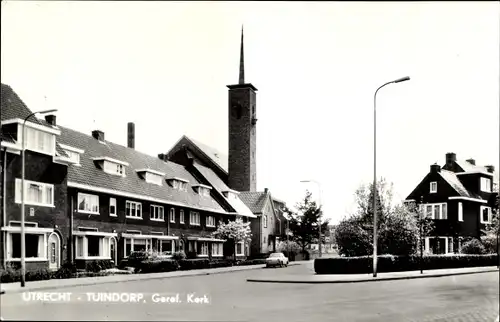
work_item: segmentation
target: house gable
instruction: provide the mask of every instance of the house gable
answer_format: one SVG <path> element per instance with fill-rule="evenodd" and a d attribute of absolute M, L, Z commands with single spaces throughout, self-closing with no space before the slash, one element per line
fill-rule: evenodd
<path fill-rule="evenodd" d="M 436 172 L 427 174 L 423 179 L 417 186 L 408 196 L 405 200 L 413 200 L 418 203 L 420 203 L 423 197 L 423 202 L 429 203 L 438 202 L 442 202 L 447 201 L 449 197 L 460 196 L 460 194 L 440 173 Z M 431 182 L 437 182 L 437 190 L 434 194 L 430 192 L 430 188 Z"/>

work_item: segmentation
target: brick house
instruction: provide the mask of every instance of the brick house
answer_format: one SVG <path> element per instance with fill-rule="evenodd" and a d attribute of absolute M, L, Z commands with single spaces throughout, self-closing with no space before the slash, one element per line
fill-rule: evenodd
<path fill-rule="evenodd" d="M 492 210 L 497 192 L 494 192 L 494 183 L 498 183 L 498 175 L 494 170 L 494 166 L 478 166 L 473 159 L 463 161 L 458 160 L 455 153 L 446 153 L 446 164 L 442 167 L 436 164 L 430 165 L 430 171 L 410 194 L 404 202 L 412 202 L 418 205 L 421 212 L 434 220 L 435 228 L 430 236 L 425 237 L 425 250 L 436 253 L 445 254 L 457 252 L 461 246 L 461 242 L 464 237 L 473 237 L 477 238 L 481 237 L 481 232 L 492 219 Z"/>
<path fill-rule="evenodd" d="M 25 188 L 25 219 L 26 265 L 27 269 L 42 267 L 57 269 L 65 256 L 68 245 L 68 219 L 66 215 L 67 181 L 68 165 L 71 164 L 61 147 L 57 142 L 61 134 L 61 129 L 56 125 L 54 116 L 47 116 L 45 121 L 32 116 L 26 120 Z M 22 149 L 23 121 L 32 113 L 13 90 L 7 85 L 1 84 L 1 129 L 0 133 L 1 143 L 1 195 L 2 195 L 0 224 L 1 228 L 1 238 L 0 257 L 4 268 L 8 265 L 20 266 L 21 253 L 20 238 L 22 171 Z"/>

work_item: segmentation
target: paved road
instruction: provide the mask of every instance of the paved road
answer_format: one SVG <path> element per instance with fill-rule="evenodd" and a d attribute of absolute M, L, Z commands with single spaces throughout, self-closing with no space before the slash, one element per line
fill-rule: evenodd
<path fill-rule="evenodd" d="M 463 322 L 476 321 L 493 322 L 498 314 L 499 292 L 499 272 L 425 279 L 348 284 L 274 284 L 245 282 L 246 278 L 279 274 L 301 274 L 312 272 L 312 264 L 273 269 L 263 269 L 204 276 L 173 278 L 68 288 L 64 288 L 56 291 L 71 293 L 71 300 L 67 302 L 46 302 L 34 300 L 23 300 L 23 294 L 5 294 L 0 297 L 2 317 L 7 320 L 129 320 L 194 321 L 391 321 L 415 322 L 440 321 Z M 93 302 L 89 300 L 86 293 L 97 293 L 102 292 L 125 292 L 143 294 L 144 298 L 135 303 Z M 178 296 L 182 303 L 154 303 L 151 298 L 156 292 L 165 298 Z M 205 295 L 210 303 L 187 303 L 190 293 L 195 293 L 192 299 L 199 297 L 202 302 Z"/>

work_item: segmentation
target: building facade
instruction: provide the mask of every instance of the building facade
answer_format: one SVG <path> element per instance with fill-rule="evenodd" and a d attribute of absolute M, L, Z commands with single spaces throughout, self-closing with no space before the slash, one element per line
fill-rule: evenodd
<path fill-rule="evenodd" d="M 434 253 L 445 254 L 459 252 L 462 240 L 469 237 L 480 238 L 482 231 L 492 221 L 492 212 L 497 194 L 494 190 L 494 183 L 499 182 L 493 166 L 477 166 L 474 159 L 458 160 L 455 153 L 447 153 L 444 166 L 434 164 L 430 166 L 430 171 L 417 186 L 406 199 L 407 203 L 412 202 L 418 205 L 422 215 L 431 218 L 434 222 L 435 226 L 434 230 L 430 235 L 425 237 L 425 250 Z"/>

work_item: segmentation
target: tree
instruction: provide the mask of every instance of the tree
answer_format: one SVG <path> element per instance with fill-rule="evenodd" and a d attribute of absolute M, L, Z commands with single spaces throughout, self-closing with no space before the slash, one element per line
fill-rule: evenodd
<path fill-rule="evenodd" d="M 359 216 L 361 223 L 367 231 L 373 230 L 373 217 L 374 219 L 373 202 L 374 197 L 373 182 L 367 185 L 363 184 L 355 191 L 355 198 L 357 205 L 357 209 L 355 214 Z M 383 224 L 387 215 L 393 208 L 392 204 L 393 194 L 393 183 L 390 184 L 383 178 L 376 183 L 377 194 L 376 206 L 377 212 L 377 229 L 384 225 Z"/>
<path fill-rule="evenodd" d="M 234 221 L 230 221 L 226 224 L 227 223 L 220 222 L 218 228 L 213 234 L 216 238 L 225 239 L 233 244 L 231 248 L 236 260 L 236 254 L 234 248 L 236 244 L 242 241 L 246 243 L 250 242 L 252 236 L 250 226 L 250 222 L 244 223 L 242 219 L 239 218 Z"/>
<path fill-rule="evenodd" d="M 499 248 L 500 222 L 499 205 L 500 195 L 496 195 L 494 208 L 492 210 L 492 222 L 486 226 L 486 229 L 482 230 L 483 236 L 481 236 L 481 241 L 485 247 L 485 251 L 489 253 L 499 253 Z"/>
<path fill-rule="evenodd" d="M 354 256 L 363 256 L 371 254 L 373 245 L 371 235 L 363 226 L 359 215 L 353 215 L 340 221 L 335 230 L 335 239 L 339 254 L 343 256 L 353 257 Z"/>
<path fill-rule="evenodd" d="M 286 216 L 289 221 L 289 228 L 292 234 L 292 240 L 296 242 L 301 248 L 304 253 L 306 248 L 313 243 L 318 240 L 319 234 L 318 225 L 321 212 L 321 208 L 317 206 L 316 202 L 312 200 L 312 193 L 307 190 L 304 199 L 296 205 L 297 211 L 296 212 L 288 208 L 285 209 Z M 328 220 L 322 220 L 321 225 L 322 237 L 322 243 L 324 243 L 324 232 L 326 231 L 328 224 Z"/>

